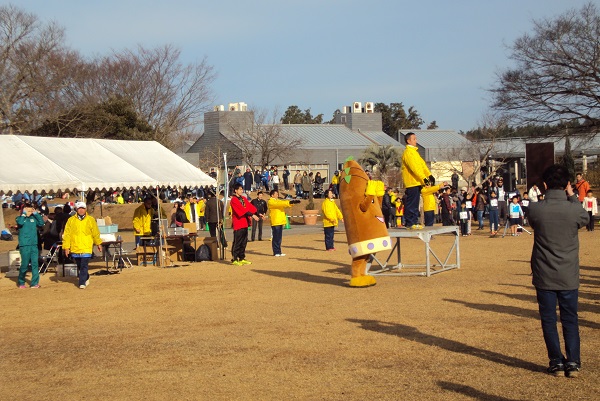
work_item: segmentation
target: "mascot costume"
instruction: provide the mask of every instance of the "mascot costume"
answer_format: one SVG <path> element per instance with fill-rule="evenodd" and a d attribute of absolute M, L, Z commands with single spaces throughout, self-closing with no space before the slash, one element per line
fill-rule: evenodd
<path fill-rule="evenodd" d="M 358 163 L 349 158 L 345 163 L 340 177 L 340 200 L 350 254 L 352 258 L 350 287 L 368 287 L 376 284 L 375 278 L 366 274 L 366 267 L 371 254 L 381 251 L 391 249 L 391 240 L 388 233 L 381 207 L 382 198 L 384 194 L 384 182 L 371 180 Z"/>

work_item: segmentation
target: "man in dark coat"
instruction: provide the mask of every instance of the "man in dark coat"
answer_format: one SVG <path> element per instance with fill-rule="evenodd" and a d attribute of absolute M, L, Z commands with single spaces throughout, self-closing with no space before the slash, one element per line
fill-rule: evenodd
<path fill-rule="evenodd" d="M 244 180 L 244 192 L 248 193 L 252 191 L 252 186 L 254 179 L 252 172 L 250 168 L 247 168 L 246 171 L 243 176 Z"/>
<path fill-rule="evenodd" d="M 580 369 L 580 342 L 578 322 L 579 253 L 578 229 L 587 224 L 589 219 L 587 212 L 582 208 L 577 196 L 570 184 L 568 170 L 561 165 L 552 165 L 543 174 L 543 179 L 547 189 L 544 200 L 530 204 L 529 215 L 529 222 L 534 231 L 534 242 L 531 259 L 531 265 L 533 277 L 532 282 L 535 288 L 544 338 L 550 361 L 548 371 L 551 375 L 576 377 Z M 556 303 L 558 302 L 565 346 L 566 357 L 562 354 L 557 327 Z"/>

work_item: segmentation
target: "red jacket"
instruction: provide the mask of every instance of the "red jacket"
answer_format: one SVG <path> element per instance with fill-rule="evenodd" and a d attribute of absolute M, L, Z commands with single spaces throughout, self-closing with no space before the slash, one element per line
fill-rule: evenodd
<path fill-rule="evenodd" d="M 230 203 L 232 211 L 232 217 L 233 229 L 236 230 L 245 228 L 249 227 L 249 221 L 252 215 L 256 213 L 257 209 L 246 198 L 233 196 L 231 199 Z"/>

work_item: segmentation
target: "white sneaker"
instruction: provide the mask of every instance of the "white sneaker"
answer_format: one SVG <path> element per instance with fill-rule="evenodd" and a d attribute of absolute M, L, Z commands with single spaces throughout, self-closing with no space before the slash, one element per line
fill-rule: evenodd
<path fill-rule="evenodd" d="M 86 287 L 86 285 L 80 285 L 79 288 L 81 289 L 85 289 Z"/>
<path fill-rule="evenodd" d="M 281 253 L 283 254 L 279 254 L 273 255 L 277 257 L 282 257 L 287 255 L 285 254 Z"/>
<path fill-rule="evenodd" d="M 88 285 L 89 287 L 90 279 L 89 278 L 88 278 L 85 283 L 86 288 Z"/>

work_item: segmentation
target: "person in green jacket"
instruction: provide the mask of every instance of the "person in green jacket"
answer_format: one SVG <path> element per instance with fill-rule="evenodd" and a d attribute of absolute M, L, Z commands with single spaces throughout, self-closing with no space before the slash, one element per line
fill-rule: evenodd
<path fill-rule="evenodd" d="M 96 220 L 91 216 L 87 214 L 85 202 L 78 202 L 75 204 L 76 214 L 70 217 L 66 223 L 63 235 L 63 242 L 62 246 L 66 257 L 70 255 L 75 261 L 77 265 L 79 273 L 79 289 L 85 289 L 89 284 L 88 264 L 92 256 L 93 245 L 96 245 L 99 252 L 102 250 L 100 246 L 102 242 Z"/>
<path fill-rule="evenodd" d="M 30 288 L 40 288 L 39 281 L 39 268 L 38 227 L 44 227 L 44 222 L 42 217 L 30 204 L 26 204 L 22 211 L 22 214 L 15 219 L 19 230 L 18 239 L 21 262 L 18 279 L 19 288 L 23 289 L 26 288 L 25 283 L 25 278 L 28 268 L 29 263 L 31 263 L 32 277 L 30 284 Z"/>

